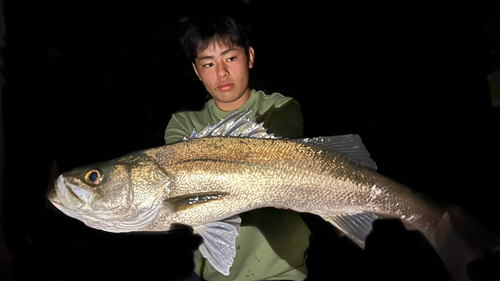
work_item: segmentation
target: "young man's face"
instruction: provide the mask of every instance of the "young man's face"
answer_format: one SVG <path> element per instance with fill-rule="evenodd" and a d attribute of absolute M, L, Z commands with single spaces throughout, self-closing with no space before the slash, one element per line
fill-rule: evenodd
<path fill-rule="evenodd" d="M 254 59 L 254 51 L 252 47 L 249 48 L 249 56 L 246 55 L 244 48 L 236 46 L 227 46 L 223 44 L 215 43 L 217 44 L 210 44 L 205 50 L 197 52 L 197 57 L 193 66 L 196 73 L 199 78 L 203 83 L 207 91 L 209 92 L 218 108 L 224 111 L 229 111 L 237 109 L 241 106 L 249 99 L 251 92 L 248 86 L 249 74 L 249 69 L 253 67 Z"/>

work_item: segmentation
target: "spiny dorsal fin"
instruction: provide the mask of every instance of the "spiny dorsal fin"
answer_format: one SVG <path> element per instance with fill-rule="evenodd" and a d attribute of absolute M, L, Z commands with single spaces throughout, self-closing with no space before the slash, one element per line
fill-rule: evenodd
<path fill-rule="evenodd" d="M 241 219 L 239 216 L 234 216 L 223 220 L 215 222 L 208 223 L 198 226 L 193 227 L 194 232 L 198 234 L 203 238 L 203 242 L 199 248 L 202 255 L 209 261 L 211 265 L 223 275 L 228 276 L 236 254 L 236 238 L 239 234 Z"/>
<path fill-rule="evenodd" d="M 235 111 L 215 125 L 211 125 L 209 124 L 199 132 L 194 129 L 189 138 L 184 138 L 184 140 L 207 137 L 219 137 L 223 136 L 232 137 L 240 137 L 263 138 L 277 138 L 272 134 L 267 133 L 267 130 L 262 123 L 257 124 L 254 119 L 252 122 L 248 117 L 252 110 L 245 110 L 240 113 Z"/>
<path fill-rule="evenodd" d="M 377 167 L 375 162 L 370 158 L 370 153 L 366 149 L 359 135 L 348 134 L 350 135 L 345 135 L 325 137 L 306 138 L 296 140 L 299 142 L 308 144 L 340 155 L 363 166 L 376 171 Z"/>

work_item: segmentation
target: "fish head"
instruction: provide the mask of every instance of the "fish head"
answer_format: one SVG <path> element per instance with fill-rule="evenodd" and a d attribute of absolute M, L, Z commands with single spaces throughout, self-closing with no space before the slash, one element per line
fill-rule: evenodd
<path fill-rule="evenodd" d="M 128 232 L 141 230 L 155 219 L 162 205 L 163 200 L 169 195 L 170 178 L 152 159 L 141 153 L 136 153 L 106 162 L 77 168 L 62 174 L 56 179 L 54 189 L 49 192 L 48 197 L 49 201 L 64 214 L 84 222 L 87 226 L 109 232 Z"/>

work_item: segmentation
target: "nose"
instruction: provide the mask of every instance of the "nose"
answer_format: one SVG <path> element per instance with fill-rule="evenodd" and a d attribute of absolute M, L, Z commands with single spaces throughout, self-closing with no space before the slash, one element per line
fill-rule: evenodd
<path fill-rule="evenodd" d="M 221 66 L 220 64 L 217 70 L 217 77 L 220 78 L 225 78 L 229 76 L 229 72 L 227 68 L 223 63 Z"/>

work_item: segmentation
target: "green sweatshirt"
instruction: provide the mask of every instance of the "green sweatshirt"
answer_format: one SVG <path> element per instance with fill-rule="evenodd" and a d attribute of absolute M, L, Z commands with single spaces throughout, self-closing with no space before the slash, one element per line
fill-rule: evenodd
<path fill-rule="evenodd" d="M 205 260 L 199 251 L 195 251 L 195 272 L 200 276 L 209 281 L 216 280 L 304 280 L 307 275 L 305 260 L 309 241 L 310 231 L 297 212 L 269 208 L 265 208 L 240 214 L 242 221 L 240 233 L 236 240 L 236 256 L 228 277 L 222 275 Z M 268 131 L 278 136 L 290 138 L 301 138 L 303 133 L 303 120 L 299 104 L 294 100 L 277 93 L 267 96 L 264 92 L 253 90 L 250 98 L 238 111 L 240 112 L 247 109 L 253 110 L 248 118 L 252 119 L 257 115 L 257 123 L 263 122 Z M 165 139 L 167 144 L 175 143 L 191 135 L 193 129 L 199 131 L 209 124 L 216 124 L 231 113 L 222 111 L 216 106 L 213 100 L 209 100 L 201 111 L 186 111 L 173 114 L 165 132 Z"/>

